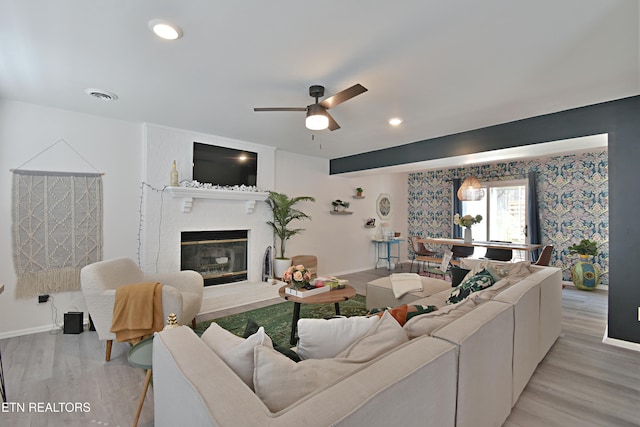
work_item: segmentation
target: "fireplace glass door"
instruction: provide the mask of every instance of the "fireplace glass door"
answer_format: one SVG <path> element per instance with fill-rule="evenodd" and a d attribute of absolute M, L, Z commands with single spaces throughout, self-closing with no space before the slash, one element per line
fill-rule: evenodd
<path fill-rule="evenodd" d="M 182 232 L 181 251 L 181 270 L 193 270 L 199 272 L 204 277 L 204 285 L 208 286 L 243 281 L 247 281 L 247 230 L 231 230 L 229 231 L 208 231 Z"/>

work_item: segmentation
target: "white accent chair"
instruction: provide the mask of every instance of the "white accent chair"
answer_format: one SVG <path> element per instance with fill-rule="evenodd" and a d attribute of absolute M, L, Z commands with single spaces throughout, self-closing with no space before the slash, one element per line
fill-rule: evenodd
<path fill-rule="evenodd" d="M 116 289 L 122 285 L 150 282 L 159 282 L 163 284 L 162 293 L 163 316 L 165 324 L 170 313 L 175 313 L 180 324 L 190 321 L 195 328 L 195 318 L 200 310 L 203 296 L 203 277 L 195 271 L 182 271 L 170 273 L 145 274 L 131 258 L 118 258 L 110 260 L 100 261 L 83 267 L 81 271 L 81 287 L 89 313 L 98 335 L 99 340 L 106 340 L 106 361 L 110 360 L 112 346 L 115 334 L 110 332 L 112 321 Z"/>

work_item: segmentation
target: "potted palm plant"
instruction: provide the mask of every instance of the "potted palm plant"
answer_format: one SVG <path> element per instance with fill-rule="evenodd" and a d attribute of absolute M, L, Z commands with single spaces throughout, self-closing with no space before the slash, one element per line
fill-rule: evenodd
<path fill-rule="evenodd" d="M 569 254 L 579 254 L 580 260 L 573 265 L 571 272 L 573 282 L 576 288 L 584 290 L 592 290 L 596 288 L 599 283 L 599 272 L 595 265 L 589 261 L 589 257 L 598 255 L 598 246 L 597 242 L 587 239 L 583 239 L 580 243 L 569 246 Z"/>
<path fill-rule="evenodd" d="M 312 219 L 307 214 L 294 207 L 298 202 L 307 201 L 315 202 L 315 198 L 308 196 L 302 196 L 290 198 L 285 194 L 270 191 L 266 201 L 273 213 L 273 220 L 266 223 L 272 227 L 275 236 L 280 240 L 280 251 L 276 253 L 276 257 L 274 261 L 274 272 L 275 276 L 281 278 L 285 271 L 291 264 L 291 260 L 285 256 L 285 249 L 287 240 L 293 236 L 302 232 L 305 229 L 297 228 L 289 228 L 290 223 L 295 220 Z"/>

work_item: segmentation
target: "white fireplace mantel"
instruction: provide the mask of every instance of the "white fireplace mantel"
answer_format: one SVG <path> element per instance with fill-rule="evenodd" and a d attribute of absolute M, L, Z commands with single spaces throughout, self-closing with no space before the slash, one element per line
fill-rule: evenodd
<path fill-rule="evenodd" d="M 172 197 L 182 199 L 182 212 L 186 213 L 190 213 L 194 199 L 209 199 L 228 200 L 245 201 L 245 212 L 249 214 L 253 213 L 255 209 L 256 201 L 265 201 L 270 193 L 264 192 L 240 191 L 182 187 L 167 187 L 166 190 Z"/>

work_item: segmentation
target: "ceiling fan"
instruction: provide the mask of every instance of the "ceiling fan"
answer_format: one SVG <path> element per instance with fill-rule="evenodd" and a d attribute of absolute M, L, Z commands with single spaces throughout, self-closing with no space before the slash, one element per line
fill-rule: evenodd
<path fill-rule="evenodd" d="M 315 98 L 315 103 L 304 107 L 284 107 L 262 108 L 254 108 L 255 112 L 274 111 L 306 111 L 306 119 L 305 124 L 308 129 L 313 130 L 322 130 L 328 128 L 332 131 L 340 129 L 339 125 L 327 111 L 327 110 L 336 106 L 354 97 L 367 91 L 365 87 L 359 84 L 356 84 L 330 97 L 318 102 L 318 98 L 324 97 L 325 88 L 320 85 L 312 85 L 309 89 L 309 95 Z"/>

